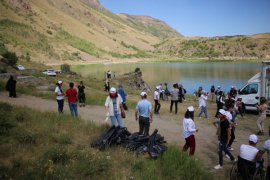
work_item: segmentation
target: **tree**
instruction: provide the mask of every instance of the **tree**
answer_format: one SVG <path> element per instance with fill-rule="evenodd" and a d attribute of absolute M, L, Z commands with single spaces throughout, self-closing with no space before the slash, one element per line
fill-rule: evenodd
<path fill-rule="evenodd" d="M 16 64 L 18 60 L 18 58 L 16 54 L 17 53 L 6 51 L 8 52 L 6 52 L 2 55 L 6 60 L 7 58 L 7 64 L 9 64 L 11 66 L 17 65 Z"/>

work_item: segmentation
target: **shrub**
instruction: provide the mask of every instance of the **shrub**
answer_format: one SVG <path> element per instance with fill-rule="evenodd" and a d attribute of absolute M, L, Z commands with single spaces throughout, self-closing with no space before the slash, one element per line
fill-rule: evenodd
<path fill-rule="evenodd" d="M 12 66 L 16 65 L 17 61 L 18 61 L 18 57 L 17 57 L 16 53 L 7 51 L 8 52 L 5 52 L 2 56 L 8 60 L 8 62 L 7 63 Z"/>
<path fill-rule="evenodd" d="M 71 66 L 67 64 L 63 64 L 62 63 L 61 68 L 62 73 L 70 73 L 71 72 L 70 67 Z"/>
<path fill-rule="evenodd" d="M 64 148 L 60 146 L 56 147 L 54 147 L 50 149 L 45 153 L 44 158 L 48 160 L 50 160 L 55 164 L 66 164 L 68 162 L 69 158 L 68 153 L 67 155 L 67 150 Z"/>
<path fill-rule="evenodd" d="M 11 122 L 9 121 L 10 117 L 9 119 L 9 114 L 6 112 L 1 112 L 0 110 L 0 135 L 8 135 L 10 129 L 16 126 Z"/>

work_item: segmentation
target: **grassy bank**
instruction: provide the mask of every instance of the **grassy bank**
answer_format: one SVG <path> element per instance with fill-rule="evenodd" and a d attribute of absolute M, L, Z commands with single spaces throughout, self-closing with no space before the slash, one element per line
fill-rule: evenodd
<path fill-rule="evenodd" d="M 132 178 L 139 179 L 213 179 L 211 174 L 204 171 L 202 165 L 194 159 L 181 152 L 178 147 L 170 146 L 167 152 L 161 157 L 156 160 L 151 160 L 144 156 L 137 157 L 134 153 L 128 151 L 121 147 L 112 147 L 104 151 L 99 151 L 90 147 L 90 142 L 98 136 L 107 126 L 97 126 L 90 122 L 86 122 L 79 119 L 74 119 L 69 116 L 60 115 L 50 112 L 40 112 L 27 108 L 13 107 L 8 104 L 0 103 L 0 179 L 98 179 L 128 179 Z"/>

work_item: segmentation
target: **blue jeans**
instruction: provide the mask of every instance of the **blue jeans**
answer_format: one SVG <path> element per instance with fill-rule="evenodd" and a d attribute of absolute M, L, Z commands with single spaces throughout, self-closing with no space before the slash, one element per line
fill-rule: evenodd
<path fill-rule="evenodd" d="M 220 166 L 223 166 L 223 152 L 224 150 L 225 154 L 229 155 L 230 159 L 233 161 L 235 159 L 231 153 L 229 152 L 231 151 L 228 151 L 227 147 L 225 142 L 220 142 L 219 145 L 218 152 L 219 158 L 219 162 Z"/>
<path fill-rule="evenodd" d="M 204 113 L 206 118 L 208 118 L 208 115 L 206 106 L 201 106 L 200 108 L 200 112 L 198 116 L 199 118 L 202 114 L 203 113 Z"/>
<path fill-rule="evenodd" d="M 114 113 L 117 115 L 111 116 L 110 117 L 112 126 L 116 126 L 116 120 L 118 124 L 118 126 L 123 127 L 122 118 L 120 113 Z"/>
<path fill-rule="evenodd" d="M 58 106 L 58 111 L 59 113 L 63 113 L 64 101 L 65 100 L 57 100 Z"/>
<path fill-rule="evenodd" d="M 73 117 L 77 117 L 78 116 L 77 107 L 77 103 L 69 103 L 69 107 L 71 112 L 71 114 Z"/>

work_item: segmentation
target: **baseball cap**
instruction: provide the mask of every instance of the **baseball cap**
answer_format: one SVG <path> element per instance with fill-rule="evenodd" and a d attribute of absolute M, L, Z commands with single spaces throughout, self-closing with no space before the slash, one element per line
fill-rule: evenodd
<path fill-rule="evenodd" d="M 222 86 L 217 86 L 218 89 L 222 88 L 220 87 Z"/>
<path fill-rule="evenodd" d="M 60 79 L 58 82 L 58 84 L 62 84 L 63 83 Z"/>
<path fill-rule="evenodd" d="M 147 93 L 143 91 L 143 93 L 142 91 L 140 95 L 143 96 L 147 95 Z"/>
<path fill-rule="evenodd" d="M 190 106 L 186 109 L 189 111 L 194 111 L 194 107 L 192 106 Z"/>
<path fill-rule="evenodd" d="M 110 89 L 110 93 L 116 93 L 116 89 L 113 87 L 111 88 Z"/>
<path fill-rule="evenodd" d="M 258 137 L 254 134 L 253 134 L 249 136 L 249 141 L 254 142 L 252 143 L 257 143 L 258 141 Z"/>
<path fill-rule="evenodd" d="M 222 109 L 221 110 L 220 108 L 219 113 L 226 116 L 226 111 Z"/>

